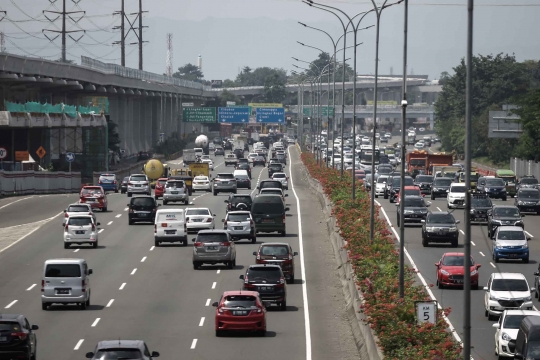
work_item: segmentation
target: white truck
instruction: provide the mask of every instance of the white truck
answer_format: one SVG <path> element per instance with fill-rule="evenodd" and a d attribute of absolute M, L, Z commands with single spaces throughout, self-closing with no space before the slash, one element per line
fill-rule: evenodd
<path fill-rule="evenodd" d="M 183 151 L 183 162 L 185 166 L 190 164 L 192 163 L 196 163 L 197 161 L 197 155 L 195 151 L 195 149 L 186 149 L 184 150 Z"/>
<path fill-rule="evenodd" d="M 243 140 L 241 140 L 235 139 L 233 142 L 233 150 L 236 149 L 240 149 L 244 150 L 244 144 L 245 144 Z"/>

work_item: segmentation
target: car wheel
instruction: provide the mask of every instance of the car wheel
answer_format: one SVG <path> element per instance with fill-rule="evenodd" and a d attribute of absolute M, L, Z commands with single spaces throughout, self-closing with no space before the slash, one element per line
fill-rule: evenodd
<path fill-rule="evenodd" d="M 491 321 L 496 320 L 496 316 L 492 315 L 488 313 L 488 321 Z"/>
<path fill-rule="evenodd" d="M 507 197 L 503 197 L 502 199 L 503 201 L 507 201 Z"/>
<path fill-rule="evenodd" d="M 187 246 L 188 245 L 188 241 L 187 236 L 183 239 L 183 246 Z"/>
<path fill-rule="evenodd" d="M 200 269 L 200 268 L 202 264 L 199 262 L 193 262 L 193 266 L 195 270 Z"/>
<path fill-rule="evenodd" d="M 160 242 L 157 240 L 155 240 L 155 247 L 159 247 L 160 246 Z"/>
<path fill-rule="evenodd" d="M 89 307 L 90 305 L 90 296 L 86 302 L 86 306 Z"/>
<path fill-rule="evenodd" d="M 441 282 L 437 280 L 437 285 L 439 289 L 443 289 L 444 287 L 444 286 Z"/>
<path fill-rule="evenodd" d="M 261 330 L 257 332 L 257 335 L 260 337 L 265 337 L 266 335 L 266 330 Z"/>
<path fill-rule="evenodd" d="M 388 194 L 385 190 L 384 195 L 384 199 L 388 199 Z"/>
<path fill-rule="evenodd" d="M 163 200 L 163 205 L 167 205 L 168 203 L 168 201 L 167 200 Z"/>
<path fill-rule="evenodd" d="M 423 247 L 428 247 L 429 245 L 429 243 L 426 237 L 424 235 L 422 238 L 422 243 Z"/>
<path fill-rule="evenodd" d="M 93 248 L 97 248 L 98 246 L 98 241 L 97 241 L 93 243 L 92 246 Z"/>
<path fill-rule="evenodd" d="M 397 221 L 397 227 L 400 227 L 400 218 L 398 214 Z"/>
<path fill-rule="evenodd" d="M 128 192 L 127 195 L 127 197 L 132 197 L 132 193 Z"/>
<path fill-rule="evenodd" d="M 64 241 L 64 249 L 69 249 L 70 248 L 70 244 L 69 243 L 65 243 Z"/>
<path fill-rule="evenodd" d="M 431 195 L 431 200 L 435 200 L 435 197 L 433 193 Z"/>
<path fill-rule="evenodd" d="M 236 267 L 236 257 L 233 261 L 233 268 Z"/>
<path fill-rule="evenodd" d="M 251 242 L 254 243 L 256 243 L 257 239 L 256 240 L 256 236 L 252 236 L 251 238 Z"/>
<path fill-rule="evenodd" d="M 130 219 L 129 218 L 128 223 L 129 225 L 133 225 L 134 222 Z"/>
<path fill-rule="evenodd" d="M 493 259 L 495 263 L 499 263 L 499 258 L 494 255 L 493 258 Z"/>
<path fill-rule="evenodd" d="M 523 263 L 529 263 L 529 257 L 523 259 Z"/>
<path fill-rule="evenodd" d="M 107 212 L 107 207 L 105 207 L 101 210 L 104 212 Z"/>
<path fill-rule="evenodd" d="M 216 337 L 221 337 L 223 334 L 222 330 L 215 330 L 215 333 Z"/>
<path fill-rule="evenodd" d="M 119 192 L 118 189 L 115 189 L 115 193 L 118 193 Z"/>
<path fill-rule="evenodd" d="M 86 308 L 86 302 L 82 302 L 84 303 L 80 303 L 79 306 L 81 310 L 86 310 L 87 306 Z"/>
<path fill-rule="evenodd" d="M 42 303 L 42 310 L 47 311 L 48 307 L 48 303 Z"/>
<path fill-rule="evenodd" d="M 233 269 L 233 261 L 228 261 L 226 265 L 228 269 Z"/>
<path fill-rule="evenodd" d="M 155 200 L 158 200 L 159 198 L 159 196 L 155 195 Z"/>
<path fill-rule="evenodd" d="M 217 196 L 217 192 L 214 191 L 213 194 L 213 196 Z"/>
<path fill-rule="evenodd" d="M 375 194 L 375 198 L 378 198 L 378 196 L 379 195 Z"/>
<path fill-rule="evenodd" d="M 281 232 L 281 236 L 284 237 L 286 236 L 286 230 L 284 230 Z"/>
<path fill-rule="evenodd" d="M 389 198 L 389 202 L 392 203 L 394 203 L 393 197 L 391 195 Z"/>
<path fill-rule="evenodd" d="M 486 309 L 485 311 L 485 317 L 489 316 L 488 315 L 488 311 Z"/>
<path fill-rule="evenodd" d="M 476 285 L 472 285 L 471 288 L 473 290 L 478 290 L 479 289 L 479 285 L 477 283 Z"/>
<path fill-rule="evenodd" d="M 286 302 L 286 300 L 285 300 L 281 302 L 280 305 L 280 310 L 282 311 L 286 311 L 287 307 Z"/>
<path fill-rule="evenodd" d="M 458 239 L 456 239 L 452 241 L 452 246 L 454 247 L 458 247 Z"/>

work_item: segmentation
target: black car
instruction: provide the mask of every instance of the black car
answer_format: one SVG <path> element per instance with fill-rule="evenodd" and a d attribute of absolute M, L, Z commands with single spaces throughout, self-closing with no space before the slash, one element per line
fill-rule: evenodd
<path fill-rule="evenodd" d="M 488 219 L 488 214 L 487 216 L 488 211 L 492 209 L 493 205 L 491 199 L 487 195 L 480 193 L 472 193 L 471 196 L 471 204 L 470 219 L 471 223 L 487 223 Z"/>
<path fill-rule="evenodd" d="M 142 151 L 138 153 L 137 158 L 137 162 L 144 161 L 150 159 L 152 155 L 148 152 L 146 152 Z"/>
<path fill-rule="evenodd" d="M 396 198 L 399 193 L 400 189 L 401 177 L 398 175 L 389 177 L 386 186 L 384 194 L 384 199 L 389 199 L 391 203 L 395 202 Z M 405 176 L 404 186 L 414 186 L 414 180 L 409 176 Z"/>
<path fill-rule="evenodd" d="M 488 210 L 488 235 L 491 239 L 495 232 L 496 228 L 499 226 L 517 226 L 524 227 L 522 216 L 519 210 L 516 206 L 506 205 L 495 205 L 492 210 Z"/>
<path fill-rule="evenodd" d="M 140 196 L 136 197 L 132 197 L 129 204 L 127 204 L 128 208 L 128 222 L 130 226 L 136 222 L 149 222 L 154 223 L 157 210 L 160 205 L 157 202 L 154 197 L 150 196 Z"/>
<path fill-rule="evenodd" d="M 237 170 L 246 170 L 248 174 L 250 180 L 252 177 L 251 172 L 251 168 L 249 164 L 250 163 L 246 163 L 240 162 L 239 163 L 236 167 Z M 240 160 L 242 160 L 241 158 Z"/>
<path fill-rule="evenodd" d="M 127 192 L 127 188 L 129 180 L 129 175 L 128 177 L 124 177 L 121 183 L 121 187 L 120 188 L 121 194 L 125 194 Z"/>
<path fill-rule="evenodd" d="M 36 359 L 37 348 L 36 350 L 37 340 L 34 331 L 40 328 L 36 325 L 31 325 L 24 315 L 16 314 L 9 314 L 1 313 L 0 318 L 0 359 Z"/>
<path fill-rule="evenodd" d="M 237 149 L 234 149 L 233 153 L 236 155 L 237 159 L 243 158 L 244 156 L 244 151 L 245 150 L 241 149 L 235 148 Z"/>
<path fill-rule="evenodd" d="M 228 141 L 224 141 L 223 144 L 223 149 L 226 150 L 232 150 L 233 145 L 232 144 L 232 143 Z"/>
<path fill-rule="evenodd" d="M 257 265 L 250 265 L 246 271 L 245 275 L 240 275 L 240 279 L 244 280 L 243 290 L 256 291 L 259 293 L 261 300 L 273 303 L 279 306 L 282 311 L 286 311 L 287 289 L 284 273 L 279 265 L 273 265 L 259 264 Z"/>
<path fill-rule="evenodd" d="M 434 200 L 439 197 L 444 197 L 445 199 L 452 183 L 452 179 L 441 177 L 434 179 L 433 184 L 431 190 L 431 200 Z"/>
<path fill-rule="evenodd" d="M 535 189 L 539 189 L 539 184 L 538 179 L 531 175 L 528 175 L 523 177 L 519 180 L 517 185 L 517 189 L 531 188 Z"/>
<path fill-rule="evenodd" d="M 420 174 L 415 177 L 414 182 L 420 189 L 422 194 L 430 194 L 431 192 L 432 185 L 434 181 L 434 179 L 432 175 L 420 175 Z"/>
<path fill-rule="evenodd" d="M 487 178 L 486 176 L 485 181 L 482 181 L 482 186 L 480 180 L 483 178 L 479 178 L 477 186 L 477 191 L 481 191 L 489 196 L 489 197 L 502 199 L 503 201 L 507 200 L 506 184 L 504 180 L 500 178 Z M 480 184 L 480 190 L 478 187 Z"/>
<path fill-rule="evenodd" d="M 253 158 L 253 167 L 258 166 L 256 165 L 266 166 L 266 161 L 264 157 L 260 155 Z"/>
<path fill-rule="evenodd" d="M 214 151 L 214 154 L 215 156 L 220 155 L 225 155 L 225 152 L 223 147 L 216 147 Z"/>
<path fill-rule="evenodd" d="M 429 212 L 424 220 L 422 228 L 422 245 L 425 247 L 429 246 L 429 242 L 446 243 L 451 243 L 453 247 L 458 247 L 459 230 L 456 225 L 461 221 L 455 219 L 451 212 Z"/>
<path fill-rule="evenodd" d="M 377 172 L 381 175 L 387 175 L 391 174 L 394 170 L 392 165 L 388 164 L 382 164 L 378 166 Z"/>
<path fill-rule="evenodd" d="M 268 173 L 269 177 L 272 177 L 273 174 L 279 172 L 283 172 L 283 165 L 280 163 L 273 163 L 268 166 Z"/>
<path fill-rule="evenodd" d="M 405 196 L 404 201 L 404 213 L 403 218 L 404 224 L 408 222 L 415 223 L 421 223 L 422 220 L 425 220 L 428 211 L 427 207 L 429 207 L 431 203 L 426 203 L 423 197 L 417 196 Z M 397 224 L 399 228 L 400 223 L 401 207 L 397 203 Z"/>
<path fill-rule="evenodd" d="M 284 190 L 283 186 L 282 181 L 269 179 L 267 180 L 260 181 L 259 186 L 258 184 L 257 188 L 260 194 L 260 189 L 267 188 L 278 188 Z"/>
<path fill-rule="evenodd" d="M 245 210 L 250 211 L 253 201 L 249 194 L 231 194 L 228 199 L 224 201 L 227 205 L 226 208 L 226 212 L 230 211 Z"/>
<path fill-rule="evenodd" d="M 286 156 L 281 154 L 277 154 L 276 157 L 280 163 L 284 164 L 285 165 L 287 164 L 286 157 Z"/>
<path fill-rule="evenodd" d="M 237 185 L 237 189 L 243 188 L 247 189 L 251 189 L 251 179 L 250 181 L 249 175 L 239 174 L 241 175 L 235 175 Z"/>
<path fill-rule="evenodd" d="M 532 212 L 540 214 L 540 191 L 535 188 L 520 188 L 518 191 L 514 200 L 515 204 L 521 212 Z"/>

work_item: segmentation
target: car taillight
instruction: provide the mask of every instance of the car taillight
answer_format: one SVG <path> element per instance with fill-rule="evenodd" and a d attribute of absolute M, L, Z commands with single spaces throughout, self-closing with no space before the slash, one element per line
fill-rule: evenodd
<path fill-rule="evenodd" d="M 68 232 L 68 226 L 67 223 L 64 229 L 65 232 Z"/>
<path fill-rule="evenodd" d="M 89 212 L 88 215 L 92 215 L 92 212 Z"/>
<path fill-rule="evenodd" d="M 44 292 L 45 280 L 42 280 L 41 285 L 41 292 Z"/>
<path fill-rule="evenodd" d="M 285 282 L 285 281 L 284 277 L 280 277 L 280 284 L 284 284 Z"/>
<path fill-rule="evenodd" d="M 249 282 L 248 279 L 248 275 L 246 274 L 244 278 L 244 282 L 246 286 L 250 284 L 247 283 Z"/>
<path fill-rule="evenodd" d="M 206 221 L 208 223 L 212 222 L 212 218 L 207 218 Z"/>
<path fill-rule="evenodd" d="M 82 280 L 81 283 L 81 289 L 82 287 L 81 291 L 84 292 L 86 291 L 85 285 L 86 287 L 85 280 Z"/>
<path fill-rule="evenodd" d="M 250 220 L 250 226 L 253 227 L 254 225 L 254 224 L 253 220 Z"/>
<path fill-rule="evenodd" d="M 291 261 L 293 260 L 293 255 L 291 254 L 289 254 L 288 260 Z"/>
<path fill-rule="evenodd" d="M 115 180 L 112 182 L 115 184 L 118 182 Z"/>
<path fill-rule="evenodd" d="M 101 184 L 102 184 L 102 181 L 100 179 L 98 183 Z"/>
<path fill-rule="evenodd" d="M 153 208 L 153 210 L 151 211 L 156 212 L 157 210 L 157 208 Z"/>
<path fill-rule="evenodd" d="M 231 243 L 227 241 L 228 242 L 221 242 L 220 245 L 223 246 L 230 246 Z"/>
<path fill-rule="evenodd" d="M 169 225 L 166 223 L 161 223 L 161 227 L 166 227 Z"/>
<path fill-rule="evenodd" d="M 200 242 L 195 242 L 194 245 L 196 247 L 201 247 L 203 244 Z"/>
<path fill-rule="evenodd" d="M 21 340 L 25 340 L 27 338 L 27 334 L 24 332 L 14 332 L 10 334 L 12 335 L 10 336 L 14 337 L 18 337 L 20 341 Z"/>
<path fill-rule="evenodd" d="M 65 213 L 65 218 L 68 218 L 70 216 L 66 213 L 68 212 Z"/>
<path fill-rule="evenodd" d="M 157 225 L 154 225 L 154 233 L 157 233 Z"/>
<path fill-rule="evenodd" d="M 94 230 L 96 229 L 94 224 L 92 224 L 92 231 L 96 231 Z"/>
<path fill-rule="evenodd" d="M 283 222 L 287 221 L 286 220 L 286 216 L 284 213 L 282 220 L 283 218 Z"/>
<path fill-rule="evenodd" d="M 129 184 L 130 186 L 134 184 L 130 182 L 128 182 L 128 186 Z"/>
<path fill-rule="evenodd" d="M 258 253 L 256 257 L 256 260 L 260 260 L 261 258 L 260 254 Z"/>
<path fill-rule="evenodd" d="M 133 213 L 134 212 L 132 208 L 129 208 L 129 213 Z"/>
<path fill-rule="evenodd" d="M 224 228 L 227 228 L 227 222 L 225 219 L 224 224 Z"/>

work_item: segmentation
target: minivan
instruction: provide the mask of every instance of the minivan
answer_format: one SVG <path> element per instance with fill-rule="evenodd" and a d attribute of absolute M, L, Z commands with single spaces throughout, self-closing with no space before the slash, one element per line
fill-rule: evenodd
<path fill-rule="evenodd" d="M 526 316 L 522 321 L 515 342 L 515 354 L 514 359 L 538 359 L 538 355 L 540 352 L 540 317 L 536 316 Z M 514 341 L 512 339 L 509 344 L 510 351 L 513 350 Z"/>
<path fill-rule="evenodd" d="M 257 187 L 258 188 L 260 194 L 260 190 L 264 188 L 278 188 L 283 190 L 283 185 L 281 181 L 277 180 L 267 179 L 269 180 L 262 180 Z"/>
<path fill-rule="evenodd" d="M 51 259 L 45 261 L 43 271 L 41 290 L 42 310 L 46 310 L 53 304 L 76 304 L 84 311 L 90 304 L 90 300 L 91 294 L 89 277 L 92 273 L 92 269 L 89 269 L 84 259 Z"/>
<path fill-rule="evenodd" d="M 247 170 L 234 170 L 233 175 L 236 180 L 237 186 L 237 188 L 242 188 L 251 189 L 251 183 Z"/>
<path fill-rule="evenodd" d="M 251 209 L 253 220 L 255 221 L 257 233 L 279 232 L 282 236 L 286 236 L 286 212 L 289 211 L 289 207 L 285 207 L 282 197 L 278 195 L 257 195 L 253 201 Z"/>
<path fill-rule="evenodd" d="M 187 246 L 187 225 L 185 219 L 185 214 L 184 209 L 158 209 L 155 217 L 154 232 L 155 246 L 159 247 L 162 242 L 182 242 L 184 246 Z"/>

